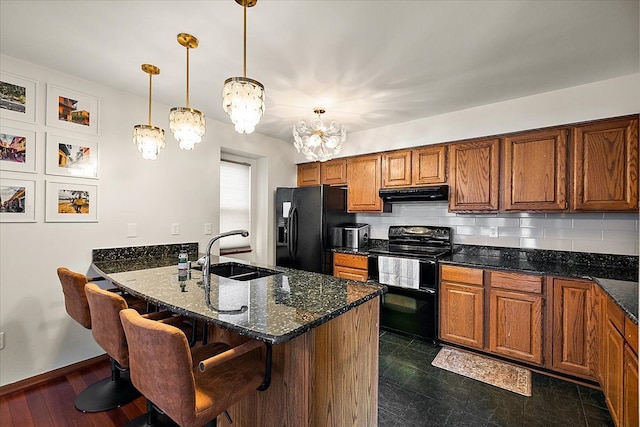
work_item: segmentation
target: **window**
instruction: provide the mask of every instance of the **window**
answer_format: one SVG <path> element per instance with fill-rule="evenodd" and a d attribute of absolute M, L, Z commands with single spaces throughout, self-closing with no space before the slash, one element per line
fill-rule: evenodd
<path fill-rule="evenodd" d="M 244 252 L 250 251 L 251 219 L 251 203 L 252 199 L 251 188 L 251 165 L 247 163 L 225 159 L 221 159 L 220 168 L 220 233 L 238 229 L 245 229 L 249 231 L 250 236 L 245 238 L 239 235 L 227 237 L 219 241 L 221 253 Z"/>

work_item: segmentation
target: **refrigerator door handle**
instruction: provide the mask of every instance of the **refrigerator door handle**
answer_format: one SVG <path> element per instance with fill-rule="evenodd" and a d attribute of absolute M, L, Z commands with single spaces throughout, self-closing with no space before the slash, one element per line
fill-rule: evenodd
<path fill-rule="evenodd" d="M 292 243 L 293 237 L 293 215 L 294 207 L 292 206 L 289 210 L 287 218 L 287 249 L 289 257 L 289 258 L 293 259 Z"/>
<path fill-rule="evenodd" d="M 291 247 L 292 254 L 291 258 L 295 259 L 297 255 L 298 239 L 298 213 L 296 208 L 292 208 L 292 228 L 290 232 L 292 236 L 292 249 Z"/>

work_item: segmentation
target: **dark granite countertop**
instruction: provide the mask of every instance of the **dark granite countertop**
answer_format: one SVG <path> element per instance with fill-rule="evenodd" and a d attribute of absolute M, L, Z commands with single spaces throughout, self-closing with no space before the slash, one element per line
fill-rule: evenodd
<path fill-rule="evenodd" d="M 165 306 L 178 313 L 194 317 L 246 336 L 275 344 L 286 342 L 346 312 L 355 307 L 384 293 L 387 287 L 376 283 L 365 283 L 280 267 L 263 267 L 279 271 L 279 274 L 247 281 L 239 281 L 212 275 L 208 299 L 202 284 L 202 273 L 192 268 L 188 277 L 181 279 L 178 274 L 176 256 L 123 259 L 102 256 L 99 261 L 94 257 L 93 268 L 116 285 L 135 295 Z M 234 259 L 212 256 L 212 263 L 240 262 Z"/>
<path fill-rule="evenodd" d="M 508 270 L 536 274 L 553 275 L 567 277 L 583 278 L 595 281 L 622 309 L 634 323 L 638 325 L 638 257 L 579 253 L 571 254 L 555 251 L 517 250 L 506 248 L 483 248 L 457 247 L 455 254 L 439 260 L 441 263 L 480 268 Z"/>

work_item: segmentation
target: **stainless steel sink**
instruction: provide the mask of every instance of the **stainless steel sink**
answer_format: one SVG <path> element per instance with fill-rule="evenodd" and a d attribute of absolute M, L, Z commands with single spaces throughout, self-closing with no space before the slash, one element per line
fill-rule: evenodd
<path fill-rule="evenodd" d="M 210 267 L 210 272 L 211 274 L 239 281 L 247 281 L 259 278 L 266 277 L 273 275 L 280 274 L 281 272 L 264 268 L 232 262 L 228 263 L 215 264 Z"/>

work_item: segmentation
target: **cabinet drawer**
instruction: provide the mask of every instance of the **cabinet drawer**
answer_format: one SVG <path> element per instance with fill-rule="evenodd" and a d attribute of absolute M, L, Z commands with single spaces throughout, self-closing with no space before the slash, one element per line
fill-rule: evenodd
<path fill-rule="evenodd" d="M 636 354 L 638 354 L 638 325 L 634 324 L 631 319 L 625 316 L 624 336 L 626 341 Z"/>
<path fill-rule="evenodd" d="M 483 270 L 472 268 L 447 265 L 442 265 L 441 270 L 441 280 L 445 281 L 469 284 L 473 285 L 482 286 L 483 284 Z"/>
<path fill-rule="evenodd" d="M 351 268 L 350 267 L 336 266 L 334 269 L 334 276 L 340 278 L 366 282 L 368 278 L 368 274 L 366 270 Z"/>
<path fill-rule="evenodd" d="M 609 320 L 624 337 L 624 328 L 625 316 L 623 312 L 619 306 L 615 302 L 612 298 L 608 297 L 607 300 L 607 308 L 606 306 L 607 317 Z"/>
<path fill-rule="evenodd" d="M 358 255 L 354 255 L 339 253 L 334 253 L 334 266 L 341 266 L 359 269 L 368 270 L 368 259 L 366 256 Z"/>
<path fill-rule="evenodd" d="M 531 275 L 518 273 L 507 272 L 491 271 L 490 274 L 490 287 L 497 288 L 540 294 L 542 293 L 542 276 Z"/>

